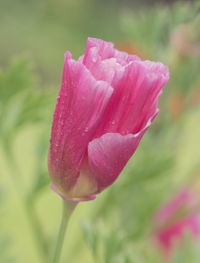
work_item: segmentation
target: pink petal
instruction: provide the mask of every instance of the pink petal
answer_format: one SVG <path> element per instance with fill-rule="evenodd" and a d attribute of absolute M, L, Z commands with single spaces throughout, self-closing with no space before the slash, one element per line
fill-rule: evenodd
<path fill-rule="evenodd" d="M 148 125 L 139 133 L 134 135 L 130 134 L 124 136 L 118 133 L 107 133 L 100 137 L 95 139 L 89 143 L 88 148 L 88 158 L 89 164 L 91 171 L 95 177 L 98 185 L 98 192 L 102 191 L 103 189 L 107 187 L 115 181 L 126 164 L 135 151 L 143 135 L 150 125 L 152 120 L 149 120 Z"/>
<path fill-rule="evenodd" d="M 96 132 L 95 137 L 99 137 L 103 134 L 107 132 L 126 134 L 139 132 L 147 123 L 157 110 L 157 106 L 158 98 L 164 85 L 165 85 L 169 78 L 168 68 L 161 63 L 157 63 L 146 61 L 134 61 L 124 68 L 125 70 L 121 79 L 116 76 L 113 79 L 112 85 L 114 89 L 114 91 L 102 118 L 101 122 Z"/>
<path fill-rule="evenodd" d="M 111 83 L 115 74 L 115 71 L 121 68 L 124 69 L 117 63 L 115 58 L 110 58 L 102 60 L 102 58 L 99 53 L 100 53 L 99 49 L 97 47 L 93 47 L 89 49 L 84 57 L 83 62 L 84 64 L 91 73 L 95 78 L 97 80 L 102 80 Z M 109 48 L 112 49 L 109 51 L 113 52 L 113 48 Z"/>
<path fill-rule="evenodd" d="M 97 53 L 101 58 L 101 60 L 103 60 L 111 58 L 116 58 L 118 61 L 118 63 L 122 62 L 122 65 L 124 65 L 130 62 L 130 61 L 139 60 L 141 59 L 135 55 L 129 55 L 128 53 L 115 49 L 113 43 L 111 42 L 107 42 L 99 39 L 93 38 L 88 38 L 86 49 L 83 62 L 85 64 L 88 59 L 88 55 L 91 49 L 95 48 L 98 52 Z"/>
<path fill-rule="evenodd" d="M 83 62 L 85 64 L 88 58 L 88 55 L 90 51 L 90 49 L 95 47 L 98 51 L 98 55 L 101 57 L 101 61 L 102 60 L 113 57 L 114 53 L 114 47 L 113 43 L 104 41 L 100 39 L 92 38 L 88 38 L 87 43 L 86 49 Z"/>
<path fill-rule="evenodd" d="M 158 223 L 163 223 L 165 222 L 178 212 L 180 208 L 186 207 L 184 208 L 189 210 L 188 211 L 197 207 L 198 203 L 198 199 L 192 191 L 191 193 L 191 190 L 186 188 L 181 191 L 171 200 L 160 208 L 160 209 L 157 213 L 154 220 Z"/>
<path fill-rule="evenodd" d="M 117 72 L 115 71 L 124 71 L 123 67 L 125 66 L 132 61 L 139 60 L 140 60 L 137 56 L 133 55 L 129 55 L 128 53 L 119 51 L 115 49 L 114 50 L 113 43 L 109 42 L 106 42 L 102 40 L 93 38 L 89 38 L 87 42 L 86 52 L 85 53 L 84 57 L 80 57 L 79 60 L 80 61 L 88 68 L 94 77 L 98 80 L 103 80 L 108 82 L 111 83 L 114 77 Z"/>
<path fill-rule="evenodd" d="M 157 234 L 157 238 L 162 246 L 166 249 L 169 250 L 171 249 L 174 242 L 174 241 L 178 241 L 178 242 L 182 241 L 185 233 L 189 232 L 194 237 L 198 237 L 200 234 L 200 216 L 197 214 L 195 213 L 190 215 L 178 222 L 177 222 L 171 226 L 166 229 L 163 230 L 158 233 Z"/>
<path fill-rule="evenodd" d="M 133 61 L 139 60 L 138 61 L 142 60 L 137 56 L 135 55 L 131 55 L 126 52 L 118 51 L 120 50 L 115 49 L 114 57 L 117 58 L 117 62 L 121 64 L 123 66 L 124 66 Z"/>
<path fill-rule="evenodd" d="M 87 146 L 106 106 L 109 100 L 113 90 L 108 83 L 101 81 L 96 81 L 94 78 L 84 65 L 71 59 L 71 55 L 68 51 L 65 57 L 65 61 L 62 84 L 57 102 L 53 120 L 52 131 L 49 155 L 49 168 L 54 184 L 60 187 L 59 191 L 63 192 L 66 191 L 74 185 L 79 175 L 79 168 L 87 150 Z"/>

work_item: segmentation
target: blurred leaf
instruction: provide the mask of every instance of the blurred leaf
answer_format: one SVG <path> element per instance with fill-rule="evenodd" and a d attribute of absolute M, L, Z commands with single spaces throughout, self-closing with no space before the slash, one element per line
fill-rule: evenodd
<path fill-rule="evenodd" d="M 38 140 L 38 143 L 36 148 L 35 151 L 36 162 L 34 174 L 35 174 L 34 178 L 34 182 L 32 186 L 32 189 L 30 194 L 30 198 L 33 198 L 35 194 L 38 194 L 48 183 L 49 185 L 49 178 L 47 168 L 47 159 L 48 153 L 49 139 L 46 135 L 46 131 L 44 134 L 42 134 Z"/>
<path fill-rule="evenodd" d="M 4 237 L 3 238 L 1 234 L 0 239 L 0 263 L 11 263 L 16 262 L 13 257 L 10 253 L 10 252 L 9 248 L 11 244 L 11 240 L 8 238 Z"/>
<path fill-rule="evenodd" d="M 122 13 L 121 18 L 121 24 L 122 30 L 126 33 L 129 38 L 133 39 L 133 43 L 134 42 L 138 43 L 140 48 L 144 55 L 151 59 L 161 60 L 159 59 L 165 60 L 168 54 L 168 50 L 170 43 L 170 36 L 173 29 L 179 24 L 193 20 L 198 13 L 199 7 L 199 3 L 189 3 L 175 2 L 170 8 L 166 6 L 160 6 L 158 5 L 151 8 L 142 9 L 136 12 L 130 12 L 130 10 L 126 10 Z"/>
<path fill-rule="evenodd" d="M 85 221 L 81 222 L 82 227 L 84 231 L 84 235 L 88 245 L 92 252 L 94 259 L 97 260 L 98 255 L 97 251 L 98 241 L 98 237 L 91 225 L 90 223 L 84 220 Z"/>
<path fill-rule="evenodd" d="M 158 8 L 154 8 L 139 12 L 139 14 L 133 13 L 126 11 L 121 18 L 122 27 L 127 34 L 132 38 L 134 42 L 138 43 L 142 51 L 144 51 L 144 54 L 149 55 L 150 58 L 152 55 L 159 56 L 164 46 L 168 45 L 168 33 L 169 35 L 168 28 L 168 9 L 164 7 L 162 9 Z"/>
<path fill-rule="evenodd" d="M 32 73 L 31 72 L 30 65 L 28 61 L 23 59 L 19 59 L 21 60 L 17 60 L 14 62 L 12 64 L 9 68 L 5 70 L 0 72 L 0 99 L 1 107 L 6 105 L 9 99 L 10 99 L 21 91 L 25 89 L 29 89 L 34 86 L 33 85 L 34 82 Z"/>
<path fill-rule="evenodd" d="M 146 183 L 150 180 L 156 180 L 160 179 L 157 177 L 163 176 L 171 170 L 174 164 L 173 157 L 168 155 L 160 154 L 160 151 L 157 152 L 153 151 L 154 152 L 149 152 L 143 155 L 143 156 L 144 157 L 139 160 L 138 161 L 133 168 L 132 171 L 129 171 L 129 175 L 127 175 L 127 180 L 124 180 L 124 184 L 121 186 L 126 188 L 126 191 L 128 187 L 135 187 L 137 184 Z M 132 172 L 134 175 L 133 177 L 131 174 Z"/>
<path fill-rule="evenodd" d="M 54 99 L 50 90 L 40 89 L 36 88 L 36 78 L 30 66 L 29 61 L 25 60 L 17 60 L 6 70 L 2 71 L 0 74 L 0 119 L 1 123 L 0 134 L 3 138 L 9 142 L 10 140 L 22 126 L 27 125 L 31 123 L 45 121 L 49 113 L 47 105 L 52 104 Z"/>
<path fill-rule="evenodd" d="M 173 262 L 176 263 L 188 263 L 188 262 L 192 263 L 196 263 L 200 262 L 199 251 L 200 245 L 200 241 L 194 240 L 192 236 L 188 233 L 186 232 L 183 238 L 183 242 L 181 244 L 175 245 L 174 244 Z"/>
<path fill-rule="evenodd" d="M 102 240 L 104 247 L 104 262 L 107 263 L 112 263 L 116 262 L 116 257 L 117 259 L 119 255 L 123 250 L 123 239 L 120 237 L 118 232 L 116 230 L 114 233 L 114 231 L 110 233 L 104 236 L 103 236 Z"/>
<path fill-rule="evenodd" d="M 11 263 L 15 262 L 13 256 L 10 251 L 10 246 L 12 245 L 11 238 L 7 236 L 9 235 L 3 231 L 3 226 L 1 220 L 4 216 L 5 218 L 5 212 L 4 214 L 3 208 L 2 206 L 4 205 L 6 201 L 5 196 L 5 192 L 0 187 L 0 224 L 1 228 L 0 235 L 0 263 Z"/>
<path fill-rule="evenodd" d="M 172 67 L 171 81 L 175 87 L 179 90 L 182 90 L 183 93 L 187 94 L 187 92 L 191 90 L 194 86 L 195 83 L 197 83 L 199 76 L 198 72 L 199 72 L 200 63 L 198 58 L 195 59 L 191 57 L 181 57 L 177 66 L 177 64 Z"/>

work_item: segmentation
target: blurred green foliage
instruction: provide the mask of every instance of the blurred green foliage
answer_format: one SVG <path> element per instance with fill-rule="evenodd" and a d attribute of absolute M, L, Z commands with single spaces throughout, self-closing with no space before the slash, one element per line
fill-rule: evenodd
<path fill-rule="evenodd" d="M 174 253 L 173 262 L 178 263 L 184 263 L 188 262 L 195 263 L 199 261 L 199 250 L 200 242 L 195 242 L 195 241 L 191 239 L 190 235 L 186 232 L 183 238 L 183 242 L 182 247 L 176 248 L 174 248 Z"/>
<path fill-rule="evenodd" d="M 184 3 L 176 3 L 171 6 L 157 6 L 137 11 L 120 5 L 115 5 L 114 1 L 101 3 L 94 1 L 49 1 L 44 2 L 36 1 L 16 1 L 10 9 L 10 1 L 3 3 L 0 12 L 2 46 L 1 50 L 0 95 L 0 162 L 1 172 L 0 183 L 2 191 L 0 198 L 0 262 L 39 263 L 48 262 L 54 242 L 61 212 L 60 198 L 50 190 L 46 163 L 53 110 L 55 105 L 61 74 L 63 55 L 66 49 L 71 50 L 75 58 L 83 53 L 86 37 L 91 36 L 113 41 L 125 50 L 133 48 L 145 59 L 160 60 L 170 66 L 171 78 L 160 100 L 160 113 L 151 128 L 143 139 L 137 151 L 126 167 L 116 183 L 91 202 L 80 204 L 72 218 L 62 256 L 62 262 L 113 263 L 163 263 L 161 252 L 154 241 L 152 218 L 158 207 L 174 192 L 186 184 L 195 184 L 200 174 L 199 153 L 200 113 L 200 77 L 199 73 L 200 63 L 199 57 L 192 47 L 200 43 L 198 5 L 198 0 L 194 4 Z M 175 248 L 174 262 L 199 262 L 198 244 L 187 238 L 181 249 Z M 26 55 L 13 59 L 15 55 L 25 51 Z M 190 54 L 186 51 L 185 42 L 191 50 Z M 176 45 L 177 33 L 181 41 Z M 181 29 L 187 27 L 187 33 Z"/>
<path fill-rule="evenodd" d="M 35 77 L 31 69 L 30 63 L 26 59 L 17 60 L 6 70 L 0 72 L 0 118 L 1 124 L 0 137 L 5 141 L 9 142 L 16 132 L 24 125 L 28 125 L 31 123 L 36 122 L 43 121 L 45 118 L 46 109 L 50 102 L 50 96 L 48 96 L 49 91 L 45 91 L 37 87 L 37 82 Z"/>

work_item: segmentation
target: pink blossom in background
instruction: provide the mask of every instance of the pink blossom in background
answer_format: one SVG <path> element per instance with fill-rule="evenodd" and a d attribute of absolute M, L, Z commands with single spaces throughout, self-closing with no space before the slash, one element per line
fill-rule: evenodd
<path fill-rule="evenodd" d="M 155 236 L 158 242 L 163 249 L 163 251 L 168 260 L 167 262 L 171 262 L 171 259 L 170 259 L 174 244 L 179 244 L 183 239 L 185 233 L 189 233 L 194 237 L 200 237 L 200 214 L 198 210 L 199 201 L 197 197 L 194 192 L 189 189 L 185 189 L 180 192 L 170 201 L 161 207 L 155 216 L 154 223 L 156 227 Z"/>
<path fill-rule="evenodd" d="M 151 124 L 158 112 L 157 106 L 159 97 L 165 84 L 169 78 L 168 68 L 159 62 L 143 61 L 135 55 L 129 55 L 114 48 L 112 43 L 97 39 L 88 38 L 85 54 L 76 61 L 72 59 L 70 52 L 66 52 L 64 66 L 62 83 L 54 114 L 48 160 L 49 173 L 52 180 L 52 188 L 65 199 L 73 201 L 87 200 L 94 199 L 96 195 L 115 181 L 128 161 L 135 151 L 142 137 Z"/>

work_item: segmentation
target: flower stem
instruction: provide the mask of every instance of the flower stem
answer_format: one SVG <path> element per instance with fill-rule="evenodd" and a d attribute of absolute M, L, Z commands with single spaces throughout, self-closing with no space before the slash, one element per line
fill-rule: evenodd
<path fill-rule="evenodd" d="M 77 204 L 76 202 L 69 202 L 65 200 L 63 200 L 63 206 L 62 217 L 60 226 L 56 243 L 52 259 L 51 263 L 59 263 L 59 260 L 60 258 L 63 245 L 66 231 L 69 220 L 71 215 Z"/>

